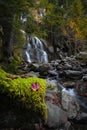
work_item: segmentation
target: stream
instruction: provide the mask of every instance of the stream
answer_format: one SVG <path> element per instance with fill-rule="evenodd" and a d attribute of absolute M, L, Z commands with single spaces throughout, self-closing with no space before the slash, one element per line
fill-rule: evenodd
<path fill-rule="evenodd" d="M 67 91 L 71 96 L 75 97 L 80 106 L 81 115 L 80 113 L 79 116 L 74 120 L 73 118 L 72 130 L 87 130 L 87 97 L 81 96 L 79 96 L 75 90 L 76 89 L 69 89 L 71 88 L 67 89 L 64 88 L 66 92 Z M 70 128 L 69 130 L 71 130 Z"/>

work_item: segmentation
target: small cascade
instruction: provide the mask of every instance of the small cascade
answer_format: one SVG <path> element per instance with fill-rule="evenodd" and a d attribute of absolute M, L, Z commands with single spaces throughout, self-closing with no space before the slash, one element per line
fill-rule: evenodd
<path fill-rule="evenodd" d="M 26 61 L 30 63 L 34 62 L 41 63 L 48 63 L 48 57 L 46 51 L 44 49 L 43 42 L 42 44 L 41 40 L 36 37 L 31 37 L 27 36 L 26 39 L 26 43 L 23 49 L 23 59 Z"/>

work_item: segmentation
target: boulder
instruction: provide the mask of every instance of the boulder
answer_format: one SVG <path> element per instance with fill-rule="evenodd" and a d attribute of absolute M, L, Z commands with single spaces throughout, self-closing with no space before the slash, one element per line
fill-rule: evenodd
<path fill-rule="evenodd" d="M 80 113 L 79 114 L 75 120 L 74 121 L 74 122 L 79 123 L 87 124 L 87 113 L 82 112 Z"/>
<path fill-rule="evenodd" d="M 47 116 L 48 114 L 47 124 L 46 125 L 50 128 L 60 128 L 58 127 L 62 125 L 63 127 L 66 123 L 67 125 L 68 120 L 67 122 L 68 118 L 67 113 L 57 106 L 48 101 L 46 102 L 47 108 Z"/>
<path fill-rule="evenodd" d="M 41 75 L 45 76 L 43 75 L 47 76 L 48 74 L 48 70 L 52 70 L 52 66 L 49 64 L 41 64 L 39 67 L 40 76 Z"/>
<path fill-rule="evenodd" d="M 66 78 L 73 79 L 81 79 L 82 77 L 82 71 L 69 70 L 65 70 L 64 73 Z"/>
<path fill-rule="evenodd" d="M 48 70 L 48 74 L 51 76 L 57 76 L 59 74 L 55 71 L 57 70 Z"/>
<path fill-rule="evenodd" d="M 63 83 L 64 87 L 69 88 L 74 88 L 75 86 L 75 82 L 71 81 L 68 81 Z"/>
<path fill-rule="evenodd" d="M 28 63 L 28 70 L 31 71 L 36 71 L 34 72 L 38 71 L 39 67 L 39 64 L 35 63 Z"/>
<path fill-rule="evenodd" d="M 69 119 L 73 119 L 73 118 L 77 117 L 78 113 L 80 109 L 80 107 L 78 103 L 79 102 L 77 102 L 75 97 L 71 95 L 70 94 L 67 90 L 63 89 L 62 92 L 62 105 L 63 109 L 67 112 L 68 116 Z"/>
<path fill-rule="evenodd" d="M 76 89 L 77 93 L 81 96 L 87 96 L 87 81 L 78 81 L 76 84 Z"/>
<path fill-rule="evenodd" d="M 82 77 L 83 81 L 87 81 L 87 74 L 86 74 Z"/>

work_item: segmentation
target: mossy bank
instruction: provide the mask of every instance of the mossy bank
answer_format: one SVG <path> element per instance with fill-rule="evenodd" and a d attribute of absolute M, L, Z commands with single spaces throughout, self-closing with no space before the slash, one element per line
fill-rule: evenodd
<path fill-rule="evenodd" d="M 45 80 L 40 78 L 30 77 L 26 79 L 27 78 L 22 78 L 19 76 L 10 75 L 0 68 L 0 102 L 0 125 L 1 127 L 6 126 L 6 128 L 9 127 L 23 127 L 27 125 L 27 126 L 29 129 L 28 124 L 30 123 L 34 123 L 39 121 L 40 120 L 44 121 L 45 119 L 46 121 L 46 113 L 47 115 L 46 109 L 46 105 L 44 99 L 44 97 L 46 89 L 46 82 Z M 38 83 L 39 87 L 38 89 L 32 89 L 35 84 L 37 85 Z"/>

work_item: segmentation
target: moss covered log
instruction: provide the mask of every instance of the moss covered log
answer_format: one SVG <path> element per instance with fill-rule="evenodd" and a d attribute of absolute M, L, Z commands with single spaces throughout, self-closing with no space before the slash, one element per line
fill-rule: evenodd
<path fill-rule="evenodd" d="M 12 107 L 17 107 L 16 111 L 17 110 L 19 109 L 20 114 L 24 114 L 23 115 L 24 116 L 26 115 L 24 115 L 26 113 L 25 110 L 27 110 L 27 113 L 28 114 L 26 114 L 29 121 L 30 122 L 34 122 L 40 120 L 38 119 L 46 120 L 46 105 L 44 99 L 45 92 L 46 88 L 46 82 L 45 80 L 40 78 L 32 77 L 25 79 L 27 78 L 22 78 L 19 76 L 17 76 L 11 75 L 7 73 L 0 68 L 0 95 L 4 95 L 7 99 L 12 100 L 12 103 L 10 100 L 10 107 L 12 104 Z M 35 85 L 38 85 L 39 86 L 38 89 L 33 89 L 31 88 Z M 3 102 L 3 98 L 2 101 L 0 102 Z M 27 117 L 24 117 L 22 118 L 26 118 Z M 21 113 L 20 111 L 22 111 L 22 113 Z M 15 108 L 11 108 L 13 109 Z"/>

